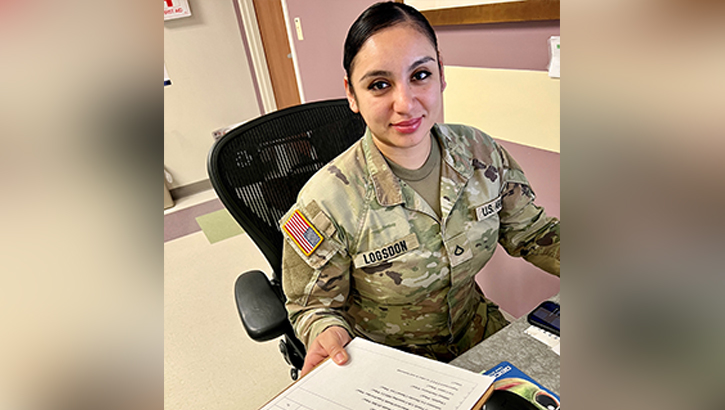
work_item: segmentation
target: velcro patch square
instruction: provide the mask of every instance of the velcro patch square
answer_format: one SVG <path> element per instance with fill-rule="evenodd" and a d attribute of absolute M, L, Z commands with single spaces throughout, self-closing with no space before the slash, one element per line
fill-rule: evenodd
<path fill-rule="evenodd" d="M 324 239 L 321 235 L 297 209 L 293 213 L 284 224 L 283 228 L 306 256 L 310 256 L 321 243 Z"/>

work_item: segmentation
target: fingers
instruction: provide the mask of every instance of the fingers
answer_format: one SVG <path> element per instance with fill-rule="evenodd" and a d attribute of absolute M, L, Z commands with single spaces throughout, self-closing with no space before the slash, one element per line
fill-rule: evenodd
<path fill-rule="evenodd" d="M 344 348 L 344 347 L 350 340 L 349 334 L 342 328 L 334 326 L 326 329 L 325 333 L 329 330 L 325 338 L 323 338 L 320 342 L 325 350 L 335 363 L 339 365 L 345 364 L 349 358 Z"/>
<path fill-rule="evenodd" d="M 303 377 L 318 364 L 322 361 L 323 358 L 318 355 L 314 357 L 308 352 L 307 356 L 305 358 L 304 364 L 301 373 L 301 377 Z"/>
<path fill-rule="evenodd" d="M 339 326 L 333 326 L 328 328 L 317 336 L 310 346 L 307 352 L 301 374 L 303 376 L 305 375 L 326 358 L 331 357 L 334 362 L 339 365 L 346 363 L 349 358 L 344 348 L 351 339 L 347 331 Z"/>

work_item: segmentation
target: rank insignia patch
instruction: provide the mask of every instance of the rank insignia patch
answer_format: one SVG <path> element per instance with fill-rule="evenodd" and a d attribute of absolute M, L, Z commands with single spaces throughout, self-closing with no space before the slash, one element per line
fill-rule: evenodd
<path fill-rule="evenodd" d="M 324 238 L 319 233 L 298 210 L 295 210 L 288 220 L 284 223 L 283 228 L 291 238 L 298 246 L 306 256 L 310 256 L 315 249 L 320 245 Z"/>

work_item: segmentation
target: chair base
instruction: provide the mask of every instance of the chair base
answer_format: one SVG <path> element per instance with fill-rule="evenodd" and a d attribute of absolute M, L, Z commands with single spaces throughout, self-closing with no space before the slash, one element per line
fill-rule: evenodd
<path fill-rule="evenodd" d="M 290 369 L 290 373 L 292 380 L 297 380 L 299 373 L 304 363 L 304 354 L 300 354 L 301 352 L 294 348 L 294 344 L 286 334 L 284 339 L 280 340 L 279 345 L 279 349 L 286 361 L 292 368 Z"/>

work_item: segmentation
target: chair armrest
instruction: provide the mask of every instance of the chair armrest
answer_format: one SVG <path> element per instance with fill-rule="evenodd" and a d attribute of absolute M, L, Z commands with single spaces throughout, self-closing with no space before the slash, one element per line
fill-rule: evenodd
<path fill-rule="evenodd" d="M 260 271 L 256 270 L 243 273 L 237 279 L 235 283 L 235 299 L 240 316 L 246 331 L 252 339 L 259 342 L 273 339 L 282 335 L 291 328 L 284 303 L 275 292 L 266 274 Z"/>

